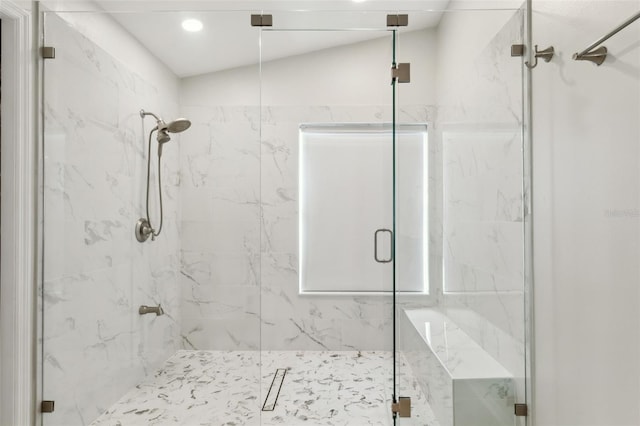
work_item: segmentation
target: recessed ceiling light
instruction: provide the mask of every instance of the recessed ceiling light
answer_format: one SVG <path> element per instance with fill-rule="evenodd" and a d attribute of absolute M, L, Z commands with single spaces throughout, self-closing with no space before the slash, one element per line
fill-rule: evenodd
<path fill-rule="evenodd" d="M 201 21 L 196 19 L 187 19 L 182 22 L 182 26 L 185 31 L 192 32 L 197 32 L 202 30 L 203 29 L 203 25 Z"/>
<path fill-rule="evenodd" d="M 352 0 L 353 2 L 360 3 L 367 1 L 365 0 Z"/>

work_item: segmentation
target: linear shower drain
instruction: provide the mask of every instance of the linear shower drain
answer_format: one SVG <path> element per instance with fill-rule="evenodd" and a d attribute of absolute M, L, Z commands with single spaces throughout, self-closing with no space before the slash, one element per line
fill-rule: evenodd
<path fill-rule="evenodd" d="M 286 373 L 286 369 L 282 368 L 283 369 L 277 369 L 275 373 L 268 392 L 263 405 L 262 411 L 274 411 L 277 401 Z"/>

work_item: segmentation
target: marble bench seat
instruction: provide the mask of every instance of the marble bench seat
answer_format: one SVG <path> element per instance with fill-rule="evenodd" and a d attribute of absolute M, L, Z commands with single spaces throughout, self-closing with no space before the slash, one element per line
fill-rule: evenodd
<path fill-rule="evenodd" d="M 442 313 L 434 309 L 404 310 L 401 327 L 401 347 L 414 375 L 439 421 L 442 426 L 505 426 L 514 424 L 513 405 L 513 376 L 463 331 Z"/>

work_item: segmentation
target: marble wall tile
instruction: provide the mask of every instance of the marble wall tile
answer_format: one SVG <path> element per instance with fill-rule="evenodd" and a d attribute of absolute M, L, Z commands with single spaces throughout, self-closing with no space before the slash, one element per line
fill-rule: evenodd
<path fill-rule="evenodd" d="M 513 391 L 511 379 L 484 379 L 482 380 L 456 380 L 453 385 L 454 403 L 454 417 L 456 426 L 496 426 L 500 425 L 509 426 L 514 424 L 513 405 Z"/>
<path fill-rule="evenodd" d="M 447 317 L 441 315 L 438 311 L 421 309 L 408 312 L 400 317 L 401 350 L 407 360 L 408 368 L 400 371 L 399 380 L 404 381 L 409 377 L 415 376 L 440 424 L 454 426 L 493 426 L 513 424 L 514 383 L 511 375 L 505 367 L 497 363 L 483 348 Z"/>
<path fill-rule="evenodd" d="M 472 67 L 458 67 L 449 74 L 445 63 L 437 118 L 442 147 L 443 289 L 442 309 L 470 336 L 513 374 L 518 385 L 515 390 L 515 397 L 524 398 L 524 390 L 520 378 L 524 377 L 524 232 L 522 148 L 522 88 L 520 63 L 512 61 L 508 53 L 509 46 L 522 38 L 522 13 L 513 11 L 511 16 L 500 24 L 502 28 L 492 30 L 493 35 L 485 46 L 472 56 Z M 455 44 L 453 33 L 448 32 L 464 21 L 464 17 L 453 14 L 444 21 L 440 31 L 448 36 L 441 42 Z M 494 25 L 491 20 L 487 20 L 483 25 Z"/>
<path fill-rule="evenodd" d="M 262 257 L 261 304 L 263 347 L 293 349 L 310 348 L 322 350 L 333 347 L 337 350 L 347 350 L 357 348 L 390 348 L 392 337 L 392 308 L 390 296 L 312 295 L 300 295 L 298 289 L 298 269 L 297 256 L 282 254 L 263 254 Z"/>
<path fill-rule="evenodd" d="M 205 100 L 183 106 L 183 114 L 193 119 L 194 133 L 184 133 L 181 153 L 182 179 L 180 190 L 183 209 L 182 224 L 182 269 L 183 343 L 185 348 L 212 349 L 231 349 L 235 341 L 247 348 L 256 347 L 259 335 L 261 348 L 271 350 L 390 349 L 392 335 L 392 313 L 390 296 L 357 296 L 347 295 L 321 296 L 299 295 L 298 283 L 298 149 L 299 125 L 305 123 L 358 122 L 389 122 L 391 117 L 390 106 L 265 106 L 261 110 L 251 106 L 203 107 Z M 406 105 L 399 112 L 405 122 L 430 122 L 435 114 L 434 107 Z M 261 315 L 258 328 L 252 329 L 256 314 Z M 234 318 L 242 323 L 229 330 Z M 251 285 L 259 286 L 259 299 L 254 292 Z"/>
<path fill-rule="evenodd" d="M 400 351 L 407 360 L 408 370 L 400 370 L 399 381 L 405 383 L 411 375 L 415 376 L 418 384 L 440 425 L 447 426 L 453 426 L 453 390 L 450 377 L 408 319 L 403 313 L 399 316 L 400 326 Z"/>
<path fill-rule="evenodd" d="M 524 343 L 522 335 L 520 322 L 522 295 L 512 294 L 459 295 L 447 299 L 448 306 L 444 308 L 445 314 L 462 327 L 468 335 L 497 360 L 518 380 L 524 376 Z"/>
<path fill-rule="evenodd" d="M 182 239 L 180 280 L 181 290 L 180 303 L 183 313 L 181 328 L 182 347 L 188 349 L 258 349 L 260 345 L 260 262 L 259 257 L 261 233 L 259 111 L 257 107 L 221 107 L 202 106 L 208 102 L 203 101 L 182 105 L 182 114 L 192 120 L 194 132 L 184 133 L 180 161 L 182 176 L 180 198 L 183 211 L 181 226 Z"/>
<path fill-rule="evenodd" d="M 166 116 L 175 116 L 177 102 L 156 89 L 160 82 L 143 78 L 111 56 L 56 15 L 48 14 L 46 20 L 47 42 L 63 46 L 56 60 L 48 63 L 45 70 L 44 212 L 43 355 L 43 397 L 56 400 L 56 412 L 46 417 L 47 425 L 87 425 L 119 397 L 129 387 L 153 369 L 178 347 L 180 314 L 177 279 L 179 260 L 179 208 L 177 201 L 179 180 L 177 147 L 171 143 L 164 150 L 163 181 L 165 212 L 163 232 L 156 242 L 142 245 L 135 241 L 133 231 L 136 219 L 144 215 L 144 186 L 146 182 L 146 142 L 141 132 L 139 108 L 147 108 Z M 141 305 L 162 304 L 167 314 L 160 317 L 138 315 L 137 308 Z"/>
<path fill-rule="evenodd" d="M 181 323 L 181 347 L 191 349 L 197 349 L 201 347 L 218 347 L 222 350 L 233 350 L 238 347 L 244 350 L 258 350 L 260 346 L 260 320 L 257 315 L 248 313 L 234 313 L 234 316 L 209 318 L 198 314 L 184 314 Z"/>
<path fill-rule="evenodd" d="M 308 296 L 298 294 L 298 126 L 302 123 L 391 122 L 391 105 L 355 106 L 205 106 L 206 100 L 181 105 L 179 114 L 190 118 L 194 125 L 164 148 L 163 185 L 165 193 L 165 229 L 156 243 L 140 245 L 132 240 L 132 224 L 143 212 L 146 148 L 136 111 L 142 107 L 171 118 L 177 115 L 176 101 L 165 97 L 157 84 L 127 69 L 65 24 L 52 22 L 47 31 L 72 48 L 48 72 L 56 81 L 47 96 L 46 232 L 48 241 L 63 249 L 48 251 L 45 260 L 45 299 L 49 304 L 45 347 L 76 348 L 80 334 L 91 341 L 87 354 L 115 362 L 105 385 L 117 394 L 119 376 L 140 377 L 174 348 L 307 350 L 390 349 L 392 332 L 390 296 Z M 441 298 L 443 275 L 447 290 L 464 294 L 460 296 L 445 295 L 444 306 L 478 342 L 509 368 L 517 372 L 522 337 L 518 319 L 522 278 L 521 251 L 522 224 L 519 133 L 515 131 L 521 123 L 519 80 L 494 78 L 498 75 L 513 75 L 513 63 L 504 51 L 522 31 L 517 17 L 500 31 L 469 69 L 454 71 L 456 84 L 444 90 L 441 106 L 400 105 L 399 122 L 429 122 L 430 207 L 429 226 L 431 299 L 401 298 L 403 306 L 426 306 Z M 85 368 L 77 350 L 63 355 L 47 352 L 52 371 L 65 371 L 76 362 L 85 376 L 69 376 L 71 381 L 102 375 L 100 362 Z M 60 424 L 86 424 L 103 406 L 82 403 L 61 408 Z M 167 313 L 164 317 L 135 317 L 137 305 L 161 303 Z M 96 300 L 109 300 L 108 309 L 77 306 L 79 300 Z M 451 122 L 473 123 L 463 133 Z M 129 321 L 111 321 L 113 312 L 120 312 Z M 104 100 L 86 103 L 86 93 Z M 86 390 L 76 398 L 87 398 L 94 391 Z M 54 376 L 45 378 L 45 383 L 55 383 Z M 60 381 L 59 393 L 69 383 Z"/>

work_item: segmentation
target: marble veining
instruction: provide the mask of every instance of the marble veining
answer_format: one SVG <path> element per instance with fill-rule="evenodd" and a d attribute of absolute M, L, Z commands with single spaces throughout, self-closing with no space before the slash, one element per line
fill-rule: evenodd
<path fill-rule="evenodd" d="M 459 327 L 444 315 L 433 309 L 422 309 L 420 310 L 405 310 L 405 313 L 417 331 L 446 369 L 453 379 L 476 379 L 501 377 L 502 378 L 511 378 L 511 374 L 475 342 Z"/>
<path fill-rule="evenodd" d="M 203 107 L 200 99 L 182 106 L 180 111 L 193 120 L 193 127 L 165 150 L 166 230 L 156 246 L 131 243 L 131 219 L 142 212 L 145 149 L 138 131 L 137 108 L 150 107 L 176 117 L 176 100 L 164 98 L 159 83 L 130 71 L 84 37 L 52 18 L 47 22 L 47 40 L 66 46 L 58 60 L 47 65 L 46 132 L 45 241 L 54 248 L 45 254 L 44 394 L 59 401 L 47 424 L 87 424 L 133 385 L 139 383 L 94 424 L 388 424 L 390 352 L 364 352 L 390 348 L 392 332 L 391 300 L 385 297 L 305 298 L 298 297 L 297 206 L 297 132 L 301 122 L 384 122 L 390 115 L 389 106 L 340 106 L 322 105 Z M 468 334 L 516 375 L 522 377 L 521 283 L 522 209 L 520 157 L 520 85 L 518 64 L 504 50 L 523 33 L 516 18 L 488 46 L 473 67 L 457 67 L 454 90 L 446 90 L 438 108 L 420 105 L 400 109 L 401 122 L 435 122 L 440 135 L 430 134 L 430 181 L 435 212 L 430 217 L 431 272 L 436 289 L 444 273 L 448 291 L 443 308 Z M 441 372 L 412 376 L 410 368 L 401 368 L 401 388 L 413 394 L 417 415 L 411 424 L 435 424 L 429 410 L 419 414 L 430 394 L 447 377 Z M 283 363 L 292 371 L 280 406 L 271 414 L 260 414 L 259 409 L 270 374 Z M 161 302 L 168 315 L 156 318 L 137 316 L 136 306 Z M 139 381 L 179 346 L 192 349 L 229 349 L 235 352 L 179 351 L 157 372 Z M 471 123 L 467 129 L 452 128 L 449 123 Z M 86 103 L 87 93 L 102 101 Z M 338 396 L 343 404 L 327 403 Z"/>
<path fill-rule="evenodd" d="M 312 425 L 391 426 L 390 404 L 392 381 L 392 353 L 382 351 L 195 351 L 180 350 L 168 359 L 162 367 L 128 392 L 114 405 L 93 422 L 91 426 L 114 425 L 122 426 L 131 425 Z M 416 382 L 411 376 L 404 375 L 400 381 L 399 393 L 404 396 L 412 396 L 413 414 L 408 425 L 439 426 Z M 260 411 L 273 376 L 278 367 L 288 370 L 274 411 Z M 399 367 L 406 372 L 406 363 L 399 353 Z"/>
<path fill-rule="evenodd" d="M 311 297 L 299 295 L 298 268 L 298 148 L 300 123 L 355 122 L 378 123 L 388 121 L 391 111 L 390 106 L 327 105 L 263 106 L 204 106 L 206 99 L 186 99 L 182 112 L 193 120 L 193 128 L 183 134 L 180 156 L 184 176 L 180 188 L 182 209 L 181 276 L 182 335 L 185 349 L 342 350 L 389 350 L 392 336 L 391 297 L 369 296 L 348 297 L 340 296 Z M 426 105 L 402 106 L 398 116 L 403 123 L 424 123 L 434 121 L 435 109 Z"/>
<path fill-rule="evenodd" d="M 410 368 L 440 424 L 444 426 L 506 426 L 513 423 L 514 380 L 513 376 L 446 316 L 434 309 L 422 309 L 420 310 L 406 310 L 400 321 L 401 349 Z"/>
<path fill-rule="evenodd" d="M 136 70 L 111 55 L 67 21 L 64 14 L 46 13 L 46 39 L 51 45 L 62 46 L 55 61 L 48 62 L 44 75 L 44 155 L 43 282 L 42 286 L 43 346 L 42 396 L 56 401 L 56 410 L 42 418 L 46 425 L 74 426 L 87 424 L 178 349 L 180 341 L 180 300 L 178 284 L 180 228 L 178 144 L 167 144 L 163 156 L 164 225 L 161 237 L 155 243 L 137 244 L 133 233 L 135 220 L 145 213 L 146 145 L 138 112 L 140 108 L 149 108 L 168 117 L 177 117 L 177 98 L 156 88 L 166 86 L 158 75 L 139 75 Z M 159 317 L 138 315 L 138 306 L 143 305 L 163 305 L 166 315 Z M 157 214 L 157 200 L 152 198 L 152 215 Z"/>
<path fill-rule="evenodd" d="M 441 187 L 441 233 L 443 296 L 438 308 L 476 343 L 510 373 L 513 378 L 515 398 L 524 401 L 525 351 L 524 302 L 525 272 L 524 258 L 526 212 L 524 208 L 526 181 L 523 186 L 523 142 L 521 130 L 523 125 L 521 64 L 511 61 L 508 50 L 513 42 L 523 38 L 523 16 L 520 10 L 506 13 L 501 28 L 492 28 L 492 37 L 475 46 L 460 38 L 471 51 L 469 66 L 454 66 L 444 60 L 436 127 L 439 131 L 442 169 L 438 183 Z M 443 39 L 446 43 L 457 42 L 465 23 L 452 16 L 442 21 L 441 30 L 449 33 L 450 40 Z M 479 27 L 496 24 L 478 19 Z"/>

